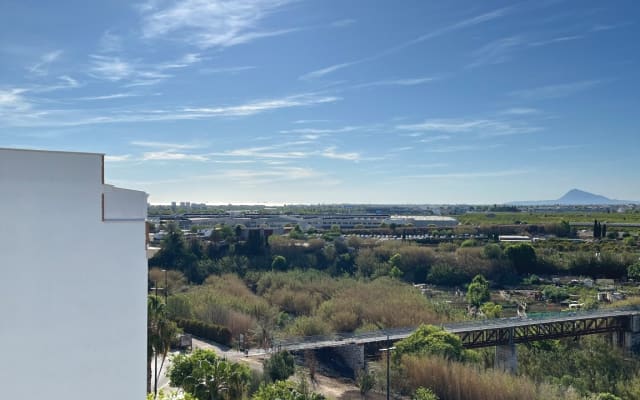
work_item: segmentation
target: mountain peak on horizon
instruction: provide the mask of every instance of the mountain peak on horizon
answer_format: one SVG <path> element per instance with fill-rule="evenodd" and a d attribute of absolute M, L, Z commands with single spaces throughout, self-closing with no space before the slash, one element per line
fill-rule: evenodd
<path fill-rule="evenodd" d="M 555 200 L 529 201 L 520 201 L 508 203 L 514 205 L 608 205 L 623 204 L 638 203 L 634 201 L 618 200 L 611 199 L 604 196 L 588 192 L 577 188 L 573 188 L 566 193 L 561 197 Z"/>
<path fill-rule="evenodd" d="M 592 193 L 582 190 L 574 188 L 570 190 L 564 195 L 557 200 L 561 204 L 611 204 L 617 201 L 608 198 L 604 196 Z"/>

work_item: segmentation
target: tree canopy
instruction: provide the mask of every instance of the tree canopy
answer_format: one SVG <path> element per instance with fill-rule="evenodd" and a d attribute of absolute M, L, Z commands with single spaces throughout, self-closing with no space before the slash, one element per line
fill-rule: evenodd
<path fill-rule="evenodd" d="M 484 303 L 490 300 L 489 282 L 481 275 L 476 275 L 471 282 L 468 287 L 466 297 L 468 303 L 476 307 L 480 307 Z"/>
<path fill-rule="evenodd" d="M 251 376 L 249 367 L 243 364 L 235 363 L 220 359 L 214 352 L 209 350 L 198 349 L 189 355 L 179 355 L 175 357 L 168 374 L 172 386 L 179 387 L 191 394 L 198 400 L 230 400 L 243 398 L 246 393 Z"/>
<path fill-rule="evenodd" d="M 262 384 L 256 393 L 252 396 L 252 400 L 327 400 L 323 395 L 313 392 L 309 393 L 305 393 L 297 388 L 293 383 L 286 381 L 279 381 L 269 384 Z"/>
<path fill-rule="evenodd" d="M 393 353 L 394 361 L 399 361 L 403 355 L 439 355 L 451 360 L 462 360 L 465 356 L 461 339 L 455 334 L 449 333 L 438 327 L 431 325 L 421 325 L 415 332 L 408 337 L 396 343 L 396 348 Z"/>

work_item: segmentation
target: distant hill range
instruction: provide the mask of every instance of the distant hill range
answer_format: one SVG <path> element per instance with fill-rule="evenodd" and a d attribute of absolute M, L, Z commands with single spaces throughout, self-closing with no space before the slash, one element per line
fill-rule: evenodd
<path fill-rule="evenodd" d="M 604 196 L 591 193 L 576 189 L 572 189 L 563 196 L 558 199 L 554 200 L 526 201 L 518 201 L 507 203 L 510 205 L 522 206 L 549 205 L 611 205 L 634 204 L 640 204 L 638 201 L 620 200 L 610 199 Z"/>

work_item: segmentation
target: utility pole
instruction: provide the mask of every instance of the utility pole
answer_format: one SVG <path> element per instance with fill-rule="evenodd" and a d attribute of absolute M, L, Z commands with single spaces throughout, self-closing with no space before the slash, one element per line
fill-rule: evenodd
<path fill-rule="evenodd" d="M 157 354 L 157 349 L 154 349 L 154 359 L 155 357 L 154 366 L 154 375 L 153 373 L 154 381 L 154 399 L 158 398 L 157 397 L 158 390 L 157 389 L 158 374 L 157 367 L 158 369 L 157 363 L 158 359 Z M 154 281 L 155 291 L 155 298 L 156 296 L 155 303 L 157 306 L 158 302 L 158 288 L 157 281 L 158 280 Z M 158 310 L 154 310 L 155 313 Z"/>
<path fill-rule="evenodd" d="M 391 351 L 395 349 L 395 347 L 391 347 L 391 344 L 389 335 L 387 335 L 387 348 L 380 349 L 381 353 L 382 351 L 386 352 L 387 371 L 386 372 L 386 400 L 390 400 L 390 355 Z"/>
<path fill-rule="evenodd" d="M 168 271 L 165 269 L 161 270 L 164 272 L 165 278 L 164 296 L 165 298 L 165 307 L 168 303 L 167 304 L 168 298 Z"/>

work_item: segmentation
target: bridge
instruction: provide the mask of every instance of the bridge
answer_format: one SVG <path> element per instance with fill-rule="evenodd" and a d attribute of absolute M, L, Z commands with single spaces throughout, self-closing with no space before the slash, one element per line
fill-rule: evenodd
<path fill-rule="evenodd" d="M 542 313 L 523 318 L 505 318 L 445 324 L 441 326 L 444 330 L 459 336 L 464 347 L 469 349 L 496 346 L 496 364 L 503 369 L 515 371 L 517 364 L 516 344 L 534 341 L 569 337 L 574 338 L 585 335 L 610 333 L 614 344 L 628 349 L 640 343 L 640 309 L 614 309 L 583 312 Z M 274 348 L 269 350 L 256 349 L 250 350 L 249 355 L 259 355 L 281 350 L 298 351 L 333 348 L 345 358 L 353 369 L 364 367 L 364 345 L 384 344 L 404 339 L 414 333 L 415 327 L 409 328 L 390 329 L 364 333 L 298 338 L 284 340 L 274 343 Z"/>

